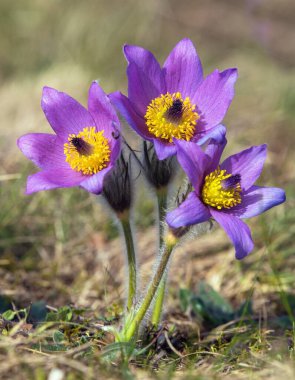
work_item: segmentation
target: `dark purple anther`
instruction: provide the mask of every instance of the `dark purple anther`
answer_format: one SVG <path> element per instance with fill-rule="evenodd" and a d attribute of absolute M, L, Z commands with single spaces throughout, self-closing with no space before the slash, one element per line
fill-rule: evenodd
<path fill-rule="evenodd" d="M 175 99 L 173 102 L 172 106 L 167 110 L 166 115 L 165 115 L 168 120 L 173 123 L 174 121 L 174 123 L 178 122 L 181 118 L 183 113 L 183 102 L 179 99 Z"/>
<path fill-rule="evenodd" d="M 240 174 L 236 174 L 222 181 L 222 187 L 225 191 L 226 190 L 234 188 L 240 183 L 241 179 L 241 175 Z"/>
<path fill-rule="evenodd" d="M 81 155 L 88 156 L 92 154 L 93 153 L 93 149 L 92 145 L 88 143 L 84 140 L 81 138 L 77 137 L 73 137 L 71 140 L 71 144 L 76 148 L 77 152 Z"/>

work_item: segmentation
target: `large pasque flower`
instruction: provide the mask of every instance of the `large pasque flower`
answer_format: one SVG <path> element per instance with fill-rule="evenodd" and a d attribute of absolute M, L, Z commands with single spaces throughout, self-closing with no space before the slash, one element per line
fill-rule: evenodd
<path fill-rule="evenodd" d="M 285 193 L 281 188 L 261 187 L 253 185 L 261 173 L 266 156 L 267 145 L 255 146 L 229 157 L 220 165 L 219 161 L 226 142 L 219 144 L 211 141 L 204 153 L 198 145 L 190 142 L 176 141 L 177 157 L 182 167 L 186 173 L 194 189 L 180 206 L 167 214 L 167 222 L 172 229 L 204 222 L 213 217 L 220 224 L 234 244 L 236 252 L 236 258 L 241 259 L 252 251 L 253 245 L 250 229 L 241 219 L 253 217 L 285 201 Z"/>
<path fill-rule="evenodd" d="M 26 193 L 30 194 L 38 191 L 64 187 L 80 186 L 92 193 L 99 194 L 102 190 L 104 177 L 113 167 L 120 153 L 119 122 L 115 111 L 109 99 L 96 82 L 93 82 L 89 90 L 88 110 L 68 95 L 46 86 L 43 90 L 41 105 L 47 119 L 56 134 L 33 133 L 22 136 L 18 141 L 18 146 L 25 156 L 34 162 L 42 170 L 28 177 Z"/>
<path fill-rule="evenodd" d="M 124 45 L 124 53 L 128 62 L 127 72 L 128 80 L 128 98 L 119 92 L 110 93 L 110 98 L 123 116 L 134 130 L 145 139 L 153 142 L 159 159 L 163 159 L 176 153 L 176 148 L 172 139 L 197 142 L 210 132 L 211 137 L 219 138 L 218 128 L 234 96 L 234 84 L 237 78 L 237 69 L 229 69 L 222 72 L 216 70 L 204 78 L 201 62 L 192 43 L 189 39 L 182 39 L 171 52 L 161 68 L 152 53 L 141 47 L 128 45 Z"/>

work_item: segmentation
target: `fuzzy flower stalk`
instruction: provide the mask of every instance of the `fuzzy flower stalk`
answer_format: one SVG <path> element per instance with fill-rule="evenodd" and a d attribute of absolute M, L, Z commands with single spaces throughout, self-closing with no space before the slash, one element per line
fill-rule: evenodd
<path fill-rule="evenodd" d="M 129 311 L 136 301 L 137 285 L 137 274 L 136 255 L 131 225 L 131 216 L 132 198 L 131 169 L 130 165 L 131 161 L 126 159 L 123 150 L 117 160 L 114 169 L 108 173 L 105 179 L 102 193 L 110 207 L 116 215 L 121 227 L 121 230 L 125 240 L 129 278 L 127 304 L 127 308 Z"/>
<path fill-rule="evenodd" d="M 144 175 L 148 183 L 155 192 L 157 200 L 159 237 L 158 247 L 160 250 L 163 244 L 164 224 L 165 217 L 166 213 L 167 203 L 167 199 L 169 187 L 171 183 L 175 176 L 177 168 L 177 161 L 175 156 L 169 157 L 163 160 L 159 160 L 155 151 L 153 143 L 144 140 L 142 146 L 143 146 L 142 159 L 140 165 L 142 169 Z"/>
<path fill-rule="evenodd" d="M 80 186 L 89 192 L 97 195 L 103 193 L 111 206 L 116 212 L 121 222 L 126 242 L 130 280 L 129 285 L 128 307 L 131 307 L 135 297 L 136 289 L 136 270 L 134 246 L 129 221 L 129 210 L 131 202 L 131 196 L 128 166 L 120 154 L 121 150 L 120 124 L 116 113 L 109 99 L 97 83 L 93 82 L 89 89 L 88 110 L 67 94 L 48 87 L 44 87 L 41 104 L 44 113 L 55 134 L 39 133 L 30 133 L 18 138 L 18 146 L 25 156 L 35 163 L 41 170 L 27 178 L 26 194 L 31 194 L 39 191 L 60 188 L 67 188 L 75 186 Z M 108 196 L 111 184 L 113 189 L 112 197 Z"/>
<path fill-rule="evenodd" d="M 134 150 L 129 145 L 125 139 L 125 143 L 139 167 L 147 182 L 147 184 L 154 192 L 156 196 L 157 206 L 157 223 L 159 232 L 158 233 L 158 247 L 159 257 L 163 247 L 164 239 L 165 226 L 164 222 L 166 214 L 168 193 L 171 183 L 175 176 L 178 165 L 175 155 L 162 160 L 159 160 L 155 151 L 153 143 L 145 140 L 142 143 L 142 156 L 139 158 Z M 160 319 L 165 292 L 166 281 L 167 279 L 167 275 L 166 273 L 160 284 L 155 304 L 151 322 L 154 327 L 157 327 Z"/>
<path fill-rule="evenodd" d="M 118 334 L 118 340 L 122 342 L 128 342 L 136 339 L 141 324 L 146 315 L 153 300 L 155 296 L 167 269 L 168 264 L 172 254 L 178 242 L 178 238 L 173 235 L 170 231 L 164 237 L 164 242 L 163 251 L 161 255 L 155 272 L 152 278 L 148 287 L 145 295 L 140 304 L 135 306 L 127 316 L 125 319 L 125 322 L 122 329 Z"/>
<path fill-rule="evenodd" d="M 164 239 L 165 225 L 164 223 L 166 214 L 168 193 L 170 185 L 176 173 L 177 165 L 177 161 L 175 156 L 171 156 L 161 160 L 158 159 L 153 143 L 149 141 L 143 140 L 143 151 L 142 164 L 143 172 L 148 182 L 154 190 L 156 195 L 157 207 L 158 213 L 157 217 L 158 231 L 158 257 L 160 258 L 162 250 L 164 247 Z M 167 280 L 167 271 L 161 281 L 156 295 L 151 318 L 151 323 L 154 328 L 157 328 L 161 317 L 164 299 Z"/>

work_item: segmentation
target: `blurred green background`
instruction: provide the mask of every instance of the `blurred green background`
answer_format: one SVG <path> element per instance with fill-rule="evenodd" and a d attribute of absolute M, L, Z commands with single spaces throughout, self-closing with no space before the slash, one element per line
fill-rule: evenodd
<path fill-rule="evenodd" d="M 266 141 L 270 144 L 276 142 L 277 146 L 270 146 L 282 158 L 282 151 L 291 146 L 290 139 L 293 135 L 289 129 L 294 121 L 294 50 L 295 32 L 293 15 L 295 6 L 293 0 L 201 0 L 197 1 L 153 0 L 146 2 L 129 0 L 91 1 L 55 0 L 47 1 L 30 0 L 14 2 L 2 0 L 0 6 L 0 39 L 1 55 L 0 64 L 1 150 L 5 164 L 2 172 L 6 173 L 6 166 L 22 159 L 14 146 L 15 137 L 27 132 L 50 130 L 39 106 L 43 85 L 52 86 L 69 93 L 85 104 L 89 85 L 93 79 L 98 79 L 107 93 L 119 89 L 126 92 L 125 62 L 121 47 L 125 43 L 142 45 L 152 51 L 162 63 L 175 43 L 185 36 L 191 38 L 196 46 L 207 74 L 214 68 L 238 67 L 239 75 L 234 102 L 226 118 L 230 140 L 246 145 Z"/>
<path fill-rule="evenodd" d="M 229 138 L 245 144 L 259 143 L 263 140 L 272 143 L 272 139 L 280 145 L 278 151 L 285 148 L 289 138 L 281 131 L 294 121 L 294 46 L 295 36 L 293 15 L 295 6 L 292 0 L 203 0 L 195 1 L 153 0 L 146 2 L 128 0 L 92 1 L 52 0 L 47 2 L 39 0 L 18 1 L 17 4 L 7 0 L 2 0 L 0 5 L 1 29 L 0 39 L 1 55 L 0 65 L 1 101 L 1 149 L 5 159 L 19 160 L 21 156 L 7 141 L 25 132 L 49 130 L 39 105 L 43 85 L 52 86 L 69 93 L 85 104 L 89 83 L 96 78 L 107 92 L 119 89 L 126 92 L 125 62 L 121 47 L 125 43 L 142 45 L 152 51 L 162 63 L 175 43 L 184 37 L 190 37 L 196 45 L 205 69 L 205 74 L 216 68 L 238 67 L 240 76 L 237 86 L 235 99 L 226 119 L 229 129 Z"/>
<path fill-rule="evenodd" d="M 119 90 L 127 92 L 126 63 L 122 53 L 122 44 L 127 43 L 140 45 L 151 50 L 161 63 L 178 41 L 185 37 L 191 38 L 197 48 L 206 74 L 215 68 L 237 67 L 239 71 L 235 97 L 225 119 L 228 130 L 228 144 L 226 155 L 255 144 L 268 143 L 269 152 L 261 183 L 285 188 L 288 196 L 287 203 L 250 222 L 256 243 L 256 251 L 242 263 L 235 262 L 233 249 L 222 231 L 216 231 L 214 236 L 190 243 L 184 247 L 172 266 L 171 290 L 173 307 L 179 307 L 175 295 L 179 286 L 194 287 L 199 279 L 204 279 L 234 302 L 241 302 L 255 287 L 256 311 L 263 307 L 270 307 L 271 312 L 283 312 L 284 306 L 268 306 L 268 297 L 280 298 L 281 291 L 294 292 L 294 234 L 295 136 L 294 132 L 295 110 L 295 29 L 294 24 L 295 2 L 291 0 L 154 0 L 147 1 L 123 0 L 79 1 L 72 0 L 0 0 L 0 285 L 2 294 L 9 296 L 21 307 L 40 298 L 57 307 L 71 302 L 97 310 L 105 308 L 123 296 L 124 282 L 123 260 L 120 249 L 115 225 L 102 203 L 81 189 L 64 189 L 24 196 L 25 177 L 37 169 L 17 150 L 16 139 L 23 134 L 30 132 L 50 132 L 50 127 L 45 119 L 40 106 L 42 87 L 46 85 L 68 93 L 83 104 L 87 105 L 87 91 L 92 80 L 98 79 L 105 92 Z M 155 253 L 152 244 L 155 234 L 150 227 L 153 221 L 153 199 L 147 186 L 138 181 L 137 210 L 135 215 L 144 283 Z M 125 134 L 136 148 L 138 138 L 125 126 Z"/>
<path fill-rule="evenodd" d="M 190 37 L 197 47 L 206 74 L 216 67 L 221 70 L 230 67 L 238 67 L 239 73 L 235 98 L 225 120 L 228 130 L 228 154 L 248 146 L 266 142 L 269 147 L 269 155 L 263 177 L 265 184 L 286 187 L 291 196 L 287 206 L 280 206 L 269 218 L 293 207 L 294 161 L 295 78 L 294 73 L 295 53 L 294 49 L 295 33 L 292 14 L 295 10 L 295 3 L 290 0 L 240 0 L 202 0 L 196 1 L 154 0 L 146 2 L 130 0 L 87 1 L 53 0 L 49 1 L 31 0 L 14 2 L 2 0 L 0 4 L 1 31 L 0 36 L 1 57 L 0 64 L 0 159 L 0 250 L 3 268 L 10 267 L 13 260 L 28 260 L 28 265 L 33 267 L 53 257 L 51 265 L 56 264 L 55 260 L 72 259 L 73 253 L 68 245 L 80 252 L 83 246 L 100 230 L 109 238 L 116 236 L 116 229 L 104 207 L 81 189 L 58 190 L 27 196 L 23 195 L 26 175 L 36 170 L 30 162 L 23 157 L 16 146 L 16 138 L 25 133 L 51 131 L 40 107 L 42 89 L 44 85 L 51 86 L 68 93 L 86 105 L 88 87 L 93 79 L 97 79 L 106 92 L 120 90 L 127 93 L 127 82 L 125 74 L 126 63 L 122 53 L 122 44 L 127 43 L 140 45 L 152 50 L 161 63 L 177 42 L 184 37 Z M 153 201 L 147 188 L 139 184 L 137 194 L 139 211 L 136 218 L 139 229 L 144 229 L 153 222 Z M 136 136 L 125 126 L 124 132 L 136 148 Z M 94 242 L 90 248 L 95 251 L 101 248 Z M 72 239 L 79 240 L 78 249 Z"/>
<path fill-rule="evenodd" d="M 105 229 L 106 235 L 112 237 L 115 233 L 112 223 L 105 220 L 105 211 L 97 204 L 96 199 L 79 189 L 59 190 L 28 196 L 23 195 L 26 175 L 36 169 L 21 155 L 16 146 L 16 137 L 29 132 L 49 132 L 50 128 L 40 108 L 41 91 L 44 85 L 51 86 L 70 94 L 86 105 L 88 87 L 93 79 L 98 79 L 107 93 L 119 89 L 126 93 L 125 61 L 122 52 L 123 43 L 137 44 L 152 50 L 161 63 L 176 43 L 185 36 L 191 38 L 197 47 L 206 73 L 215 68 L 239 67 L 239 74 L 234 101 L 225 119 L 228 130 L 228 153 L 247 146 L 266 142 L 269 146 L 269 154 L 264 176 L 265 184 L 286 187 L 291 193 L 289 208 L 293 208 L 294 160 L 295 79 L 294 72 L 294 50 L 295 34 L 292 13 L 295 9 L 295 4 L 292 0 L 249 1 L 219 0 L 180 1 L 170 0 L 141 2 L 130 0 L 87 1 L 53 0 L 49 1 L 31 0 L 14 2 L 2 0 L 0 6 L 1 29 L 0 38 L 1 53 L 0 68 L 0 147 L 1 166 L 0 171 L 0 251 L 5 259 L 3 265 L 17 257 L 27 257 L 43 249 L 49 258 L 56 247 L 56 239 L 68 244 L 74 236 L 82 239 L 98 230 Z M 139 186 L 138 196 L 149 200 L 139 204 L 144 215 L 138 218 L 139 227 L 144 228 L 153 221 L 153 204 L 151 198 L 144 195 L 149 191 L 143 186 Z M 125 126 L 125 134 L 136 144 L 136 136 Z"/>

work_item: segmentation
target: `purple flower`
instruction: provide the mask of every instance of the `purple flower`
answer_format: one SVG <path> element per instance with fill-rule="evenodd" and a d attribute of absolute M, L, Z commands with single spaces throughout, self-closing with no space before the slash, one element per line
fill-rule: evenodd
<path fill-rule="evenodd" d="M 55 134 L 33 133 L 22 136 L 18 140 L 18 146 L 25 156 L 34 162 L 42 170 L 28 177 L 26 193 L 30 194 L 38 191 L 64 187 L 80 186 L 92 193 L 97 194 L 102 193 L 103 181 L 105 176 L 113 167 L 120 153 L 119 122 L 115 111 L 109 99 L 96 82 L 93 82 L 89 90 L 88 110 L 67 94 L 48 87 L 44 87 L 41 104 L 43 111 Z"/>
<path fill-rule="evenodd" d="M 128 98 L 119 92 L 110 93 L 110 98 L 123 116 L 134 130 L 143 138 L 153 142 L 159 159 L 164 159 L 176 153 L 176 149 L 173 139 L 196 142 L 200 144 L 200 140 L 210 132 L 210 137 L 218 140 L 219 134 L 220 124 L 234 96 L 234 84 L 237 78 L 237 69 L 229 69 L 222 72 L 216 70 L 204 78 L 201 62 L 193 45 L 189 39 L 182 39 L 171 52 L 161 68 L 152 53 L 141 47 L 128 45 L 124 45 L 124 53 L 128 62 L 127 72 L 128 80 Z"/>
<path fill-rule="evenodd" d="M 204 153 L 198 145 L 190 142 L 176 141 L 177 153 L 178 160 L 186 173 L 194 189 L 180 206 L 167 214 L 167 222 L 172 229 L 204 222 L 212 217 L 217 221 L 229 236 L 235 247 L 237 259 L 241 259 L 252 251 L 253 245 L 250 229 L 241 219 L 253 217 L 285 201 L 285 192 L 279 188 L 264 187 L 254 186 L 255 182 L 261 174 L 266 156 L 266 145 L 254 146 L 227 158 L 223 163 L 218 164 L 226 142 L 221 145 L 211 141 Z"/>

